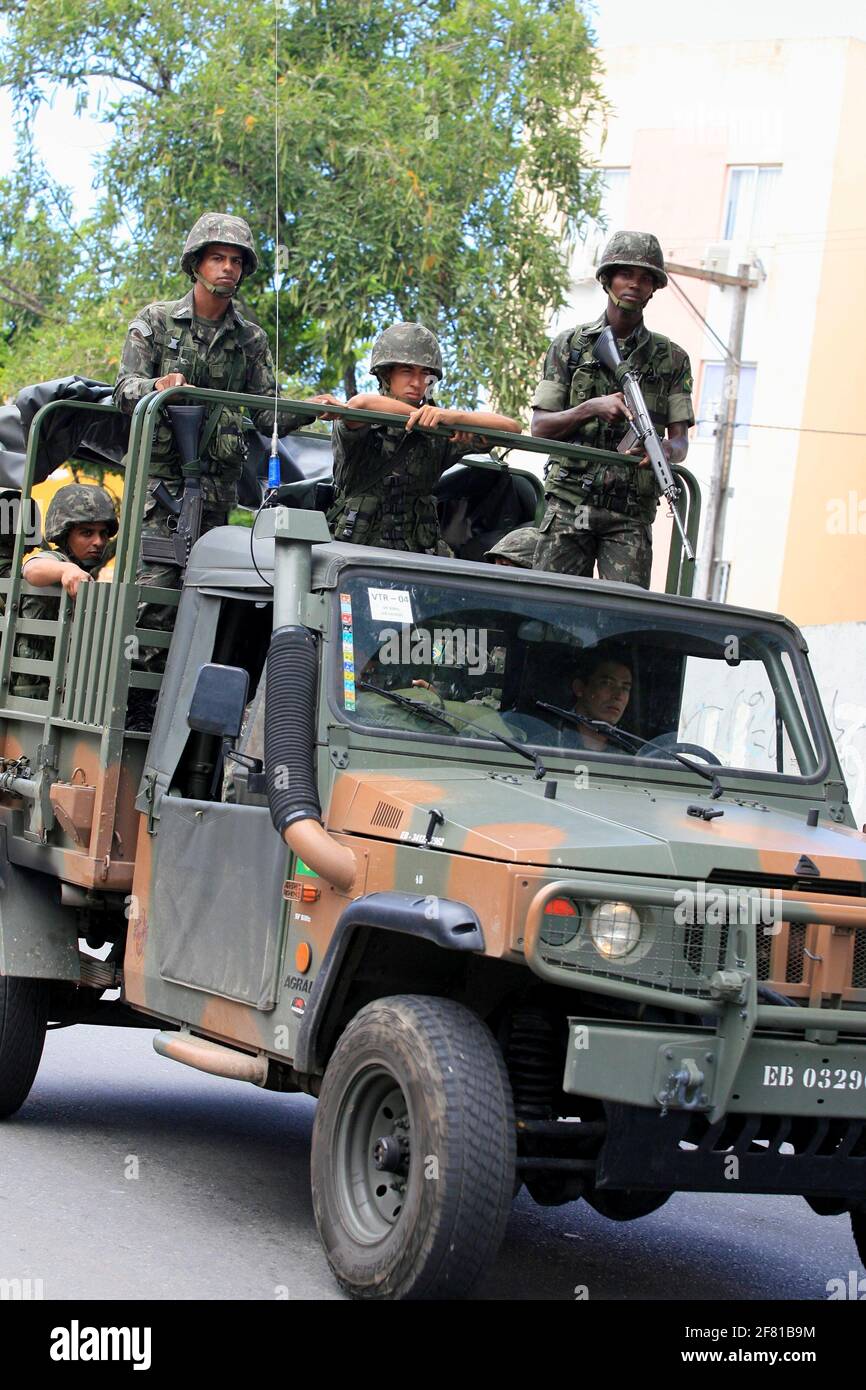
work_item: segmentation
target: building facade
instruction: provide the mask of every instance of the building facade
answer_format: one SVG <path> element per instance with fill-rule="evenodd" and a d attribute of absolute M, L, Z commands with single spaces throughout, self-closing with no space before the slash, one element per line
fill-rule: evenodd
<path fill-rule="evenodd" d="M 756 285 L 747 295 L 739 396 L 724 539 L 721 595 L 731 603 L 784 612 L 802 625 L 856 622 L 866 618 L 866 361 L 859 347 L 859 314 L 866 306 L 866 42 L 838 38 L 616 46 L 603 50 L 610 118 L 597 143 L 599 164 L 605 172 L 604 218 L 608 230 L 627 227 L 656 231 L 668 261 L 733 273 L 744 263 Z M 681 276 L 649 303 L 646 321 L 687 348 L 694 368 L 696 416 L 688 463 L 706 489 L 713 461 L 715 425 L 725 392 L 724 345 L 729 339 L 736 290 Z M 604 301 L 593 276 L 606 231 L 599 225 L 575 248 L 569 302 L 550 332 L 596 317 Z M 660 566 L 670 525 L 659 510 L 657 555 Z"/>

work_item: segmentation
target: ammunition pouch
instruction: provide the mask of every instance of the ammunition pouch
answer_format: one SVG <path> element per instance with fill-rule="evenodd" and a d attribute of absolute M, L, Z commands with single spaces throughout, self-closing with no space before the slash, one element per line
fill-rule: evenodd
<path fill-rule="evenodd" d="M 434 551 L 440 538 L 435 499 L 432 495 L 415 496 L 408 491 L 406 478 L 398 473 L 393 473 L 378 482 L 376 492 L 342 499 L 330 509 L 328 518 L 335 540 L 361 544 L 379 544 L 391 549 Z"/>
<path fill-rule="evenodd" d="M 588 473 L 579 478 L 578 482 L 583 494 L 583 504 L 625 515 L 637 515 L 640 510 L 638 491 L 634 483 L 623 480 L 605 487 L 603 477 L 596 474 Z"/>

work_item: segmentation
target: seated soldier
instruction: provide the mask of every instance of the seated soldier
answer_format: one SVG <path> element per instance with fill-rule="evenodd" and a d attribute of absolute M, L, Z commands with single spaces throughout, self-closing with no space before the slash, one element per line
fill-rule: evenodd
<path fill-rule="evenodd" d="M 625 653 L 600 646 L 589 654 L 573 680 L 574 712 L 590 720 L 617 725 L 624 715 L 630 699 L 632 686 L 632 672 Z M 621 745 L 601 731 L 596 731 L 586 726 L 578 727 L 563 719 L 560 723 L 560 740 L 563 745 L 592 751 L 617 752 Z"/>
<path fill-rule="evenodd" d="M 484 553 L 483 559 L 499 566 L 516 567 L 529 569 L 533 568 L 533 558 L 540 534 L 537 526 L 523 526 L 507 533 L 489 550 Z"/>
<path fill-rule="evenodd" d="M 44 531 L 45 544 L 23 562 L 22 574 L 27 583 L 38 587 L 60 585 L 74 600 L 82 583 L 90 583 L 96 579 L 109 541 L 119 529 L 112 497 L 104 488 L 95 485 L 71 484 L 58 490 L 47 509 Z M 22 633 L 16 644 L 16 656 L 49 661 L 53 653 L 53 637 Z M 53 596 L 38 597 L 27 594 L 21 598 L 20 613 L 24 619 L 53 619 L 59 612 L 59 600 Z M 43 699 L 48 693 L 48 678 L 20 672 L 12 676 L 12 694 Z"/>

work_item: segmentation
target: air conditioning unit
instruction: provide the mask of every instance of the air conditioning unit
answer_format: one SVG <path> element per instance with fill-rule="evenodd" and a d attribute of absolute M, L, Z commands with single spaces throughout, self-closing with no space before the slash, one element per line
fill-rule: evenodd
<path fill-rule="evenodd" d="M 703 268 L 723 274 L 729 273 L 731 244 L 728 242 L 711 243 L 706 249 L 703 258 Z"/>

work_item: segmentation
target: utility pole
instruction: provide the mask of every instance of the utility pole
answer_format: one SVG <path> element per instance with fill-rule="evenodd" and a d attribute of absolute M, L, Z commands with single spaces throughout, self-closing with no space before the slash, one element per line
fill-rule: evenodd
<path fill-rule="evenodd" d="M 757 287 L 759 281 L 749 278 L 749 263 L 740 263 L 736 276 L 677 264 L 665 263 L 669 273 L 688 276 L 737 289 L 724 368 L 722 402 L 722 418 L 717 421 L 714 456 L 708 495 L 704 510 L 702 539 L 695 576 L 694 593 L 696 597 L 724 599 L 721 568 L 726 510 L 730 491 L 730 473 L 736 422 L 746 302 L 749 289 Z"/>

